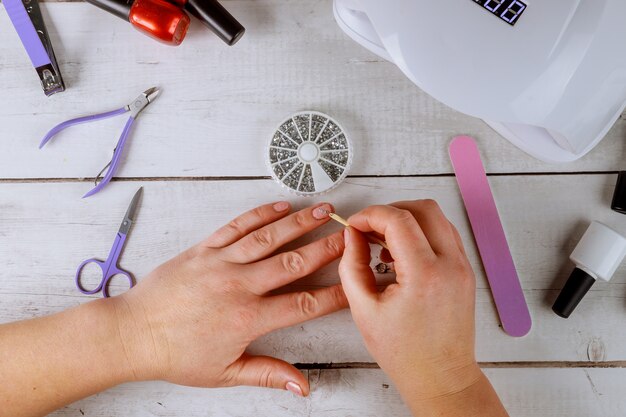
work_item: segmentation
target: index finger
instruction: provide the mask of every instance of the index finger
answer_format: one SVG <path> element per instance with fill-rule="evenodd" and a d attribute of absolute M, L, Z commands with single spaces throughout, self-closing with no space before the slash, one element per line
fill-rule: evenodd
<path fill-rule="evenodd" d="M 243 214 L 232 220 L 226 225 L 217 230 L 208 238 L 204 241 L 204 245 L 211 248 L 222 248 L 232 244 L 254 231 L 262 227 L 288 215 L 291 207 L 289 203 L 283 201 L 257 207 Z"/>
<path fill-rule="evenodd" d="M 419 224 L 415 218 L 409 211 L 390 206 L 370 206 L 349 218 L 349 223 L 356 229 L 364 233 L 375 232 L 383 235 L 389 247 L 391 254 L 395 261 L 396 271 L 410 271 L 412 265 L 418 259 L 434 259 L 436 256 Z"/>

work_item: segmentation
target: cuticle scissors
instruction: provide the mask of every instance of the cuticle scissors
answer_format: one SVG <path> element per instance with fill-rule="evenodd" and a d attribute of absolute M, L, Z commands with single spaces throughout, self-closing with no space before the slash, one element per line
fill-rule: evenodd
<path fill-rule="evenodd" d="M 111 279 L 116 275 L 123 275 L 128 279 L 131 289 L 134 285 L 134 280 L 132 275 L 127 271 L 118 267 L 118 260 L 122 251 L 128 234 L 136 217 L 139 202 L 143 193 L 143 187 L 140 187 L 134 196 L 128 208 L 118 231 L 112 247 L 106 260 L 102 261 L 95 258 L 87 259 L 80 264 L 76 272 L 75 281 L 77 287 L 83 294 L 92 295 L 102 290 L 103 297 L 109 298 L 108 287 Z M 96 264 L 102 269 L 102 279 L 97 287 L 92 290 L 85 289 L 81 282 L 81 274 L 83 270 L 89 264 Z"/>
<path fill-rule="evenodd" d="M 40 149 L 57 134 L 67 128 L 79 124 L 108 118 L 126 113 L 130 111 L 130 116 L 114 149 L 112 158 L 98 174 L 95 178 L 95 187 L 82 197 L 85 198 L 91 196 L 99 191 L 110 182 L 118 167 L 121 156 L 132 126 L 135 120 L 144 109 L 157 98 L 161 91 L 156 87 L 152 87 L 144 92 L 129 104 L 119 109 L 111 111 L 88 116 L 81 117 L 65 121 L 52 128 L 45 136 L 42 140 L 39 146 Z M 102 176 L 103 172 L 106 175 Z"/>

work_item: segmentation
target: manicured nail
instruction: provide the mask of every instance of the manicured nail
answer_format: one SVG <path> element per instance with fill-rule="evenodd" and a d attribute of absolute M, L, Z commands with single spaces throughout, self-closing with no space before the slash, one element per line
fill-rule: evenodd
<path fill-rule="evenodd" d="M 347 247 L 349 243 L 350 239 L 350 232 L 349 228 L 345 228 L 343 233 L 344 237 L 344 245 Z"/>
<path fill-rule="evenodd" d="M 283 202 L 278 202 L 273 205 L 274 210 L 277 212 L 282 212 L 288 209 L 289 209 L 290 206 L 288 202 L 281 201 Z"/>
<path fill-rule="evenodd" d="M 332 212 L 332 207 L 328 204 L 323 204 L 313 210 L 313 217 L 318 220 L 322 220 L 328 218 L 328 214 Z"/>
<path fill-rule="evenodd" d="M 302 390 L 299 385 L 291 381 L 287 383 L 285 388 L 289 391 L 298 396 L 303 397 L 303 393 Z"/>

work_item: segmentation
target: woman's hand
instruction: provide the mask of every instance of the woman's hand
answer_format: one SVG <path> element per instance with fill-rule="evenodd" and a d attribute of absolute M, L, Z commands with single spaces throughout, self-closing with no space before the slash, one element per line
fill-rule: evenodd
<path fill-rule="evenodd" d="M 290 252 L 273 255 L 283 245 L 326 223 L 332 207 L 327 204 L 290 214 L 290 204 L 282 202 L 257 208 L 236 219 L 204 241 L 159 267 L 124 295 L 105 299 L 101 298 L 49 316 L 0 325 L 0 375 L 8 382 L 0 390 L 0 415 L 16 417 L 43 416 L 65 405 L 125 382 L 141 380 L 161 379 L 180 384 L 204 387 L 251 385 L 287 389 L 298 395 L 309 394 L 308 380 L 293 366 L 276 358 L 251 356 L 244 351 L 253 340 L 276 329 L 297 324 L 346 307 L 347 301 L 340 285 L 314 291 L 275 295 L 269 292 L 311 273 L 338 258 L 344 250 L 343 239 L 340 232 Z"/>
<path fill-rule="evenodd" d="M 347 301 L 340 285 L 313 291 L 274 295 L 269 292 L 307 275 L 338 258 L 344 250 L 343 237 L 339 232 L 293 251 L 273 255 L 279 248 L 326 223 L 332 207 L 327 204 L 289 214 L 289 204 L 282 202 L 259 207 L 237 218 L 204 241 L 159 267 L 130 291 L 119 297 L 117 308 L 121 336 L 130 367 L 136 380 L 161 379 L 184 385 L 207 387 L 248 385 L 287 389 L 299 395 L 309 395 L 308 381 L 295 367 L 279 359 L 249 355 L 245 351 L 248 345 L 257 338 L 276 329 L 294 325 L 347 307 Z"/>
<path fill-rule="evenodd" d="M 339 270 L 355 323 L 361 332 L 368 350 L 387 374 L 391 377 L 415 415 L 496 416 L 507 415 L 477 364 L 474 351 L 475 331 L 474 315 L 475 297 L 475 279 L 458 233 L 434 201 L 425 200 L 370 207 L 349 218 L 352 227 L 345 231 L 346 248 Z M 397 282 L 379 293 L 370 264 L 370 251 L 367 239 L 361 232 L 374 233 L 384 236 L 394 262 Z"/>

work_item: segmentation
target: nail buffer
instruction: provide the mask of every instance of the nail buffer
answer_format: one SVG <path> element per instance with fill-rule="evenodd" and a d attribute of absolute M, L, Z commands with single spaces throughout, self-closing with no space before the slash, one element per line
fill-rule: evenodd
<path fill-rule="evenodd" d="M 478 148 L 473 138 L 466 136 L 459 136 L 452 140 L 449 149 L 450 157 L 455 171 L 457 180 L 491 289 L 499 316 L 503 327 L 506 333 L 515 337 L 520 337 L 525 335 L 530 331 L 532 324 L 530 315 L 494 200 L 480 156 Z"/>
<path fill-rule="evenodd" d="M 37 0 L 3 0 L 3 4 L 26 50 L 34 68 L 38 73 L 44 93 L 49 96 L 55 93 L 64 91 L 65 87 L 54 53 Z"/>

